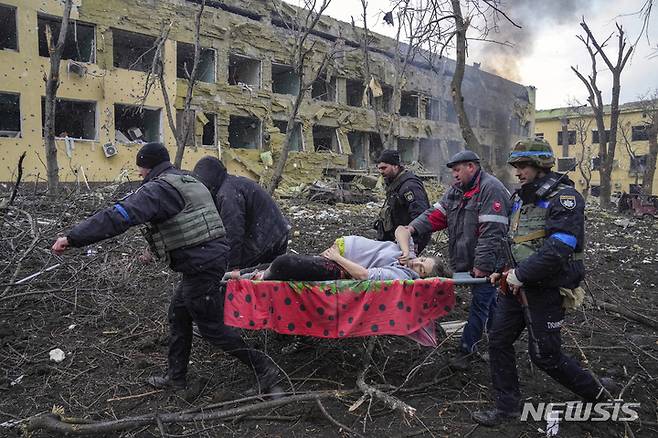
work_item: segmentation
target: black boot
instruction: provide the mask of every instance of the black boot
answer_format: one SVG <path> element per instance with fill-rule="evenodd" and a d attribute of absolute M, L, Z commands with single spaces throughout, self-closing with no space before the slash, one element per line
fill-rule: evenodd
<path fill-rule="evenodd" d="M 472 353 L 469 353 L 459 349 L 454 357 L 449 360 L 449 366 L 453 369 L 459 371 L 466 371 L 470 368 L 473 355 Z"/>
<path fill-rule="evenodd" d="M 182 390 L 186 389 L 186 379 L 171 379 L 168 373 L 163 376 L 152 376 L 147 379 L 147 383 L 152 386 L 158 389 L 165 389 Z"/>
<path fill-rule="evenodd" d="M 508 421 L 512 421 L 520 417 L 520 412 L 511 412 L 503 411 L 494 407 L 493 409 L 482 410 L 476 411 L 472 413 L 472 419 L 476 422 L 484 426 L 488 427 L 492 427 L 497 426 L 503 423 Z"/>

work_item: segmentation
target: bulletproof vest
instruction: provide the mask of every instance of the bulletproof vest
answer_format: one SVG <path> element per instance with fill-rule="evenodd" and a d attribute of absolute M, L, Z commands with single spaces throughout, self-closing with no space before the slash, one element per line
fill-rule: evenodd
<path fill-rule="evenodd" d="M 527 204 L 523 205 L 521 199 L 516 195 L 513 200 L 514 201 L 509 231 L 509 235 L 511 242 L 511 250 L 516 263 L 519 263 L 534 254 L 543 244 L 546 237 L 545 227 L 550 199 L 554 197 L 559 191 L 571 187 L 564 184 L 559 184 L 556 189 L 546 196 L 532 204 Z M 573 260 L 582 259 L 582 252 L 574 253 Z"/>
<path fill-rule="evenodd" d="M 168 173 L 156 178 L 165 181 L 175 188 L 184 200 L 184 207 L 178 214 L 159 224 L 150 223 L 145 236 L 149 242 L 152 251 L 160 258 L 168 259 L 168 253 L 173 250 L 197 245 L 226 235 L 225 230 L 211 194 L 203 184 L 191 176 Z"/>
<path fill-rule="evenodd" d="M 398 196 L 397 191 L 400 186 L 408 179 L 407 170 L 403 169 L 386 189 L 386 199 L 378 215 L 384 232 L 394 231 L 395 225 L 393 217 L 393 210 L 398 208 Z"/>

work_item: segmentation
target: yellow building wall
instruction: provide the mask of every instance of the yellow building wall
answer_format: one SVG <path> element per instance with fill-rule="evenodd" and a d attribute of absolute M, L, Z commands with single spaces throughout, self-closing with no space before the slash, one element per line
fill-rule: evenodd
<path fill-rule="evenodd" d="M 642 184 L 642 174 L 630 173 L 631 155 L 626 146 L 620 131 L 618 130 L 615 154 L 615 163 L 612 174 L 612 192 L 618 192 L 624 191 L 628 193 L 630 184 Z M 579 117 L 569 116 L 569 122 L 568 129 L 576 131 L 576 144 L 569 145 L 569 156 L 580 159 L 583 155 L 583 148 L 579 142 L 578 130 L 580 125 L 587 128 L 587 138 L 584 146 L 590 150 L 585 152 L 585 156 L 598 157 L 599 144 L 592 144 L 592 130 L 597 130 L 595 119 L 591 116 L 585 116 Z M 642 116 L 642 109 L 621 112 L 619 124 L 627 130 L 630 146 L 636 156 L 647 154 L 649 149 L 648 141 L 630 141 L 632 133 L 631 126 L 643 126 L 646 120 Z M 563 147 L 558 142 L 558 132 L 562 130 L 560 118 L 543 118 L 538 114 L 535 127 L 535 133 L 543 133 L 544 137 L 551 145 L 557 157 L 563 157 Z M 582 174 L 577 170 L 569 172 L 569 176 L 576 184 L 577 190 L 582 191 L 585 184 Z M 598 171 L 592 171 L 590 185 L 595 186 L 600 185 L 600 176 Z M 658 172 L 654 176 L 653 194 L 658 194 Z M 610 118 L 608 114 L 604 117 L 606 129 L 610 127 Z"/>

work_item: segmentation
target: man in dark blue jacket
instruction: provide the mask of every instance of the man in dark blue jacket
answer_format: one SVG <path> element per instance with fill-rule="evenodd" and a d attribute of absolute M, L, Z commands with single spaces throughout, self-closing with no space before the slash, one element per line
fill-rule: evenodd
<path fill-rule="evenodd" d="M 290 226 L 272 197 L 257 183 L 247 178 L 227 174 L 226 168 L 220 160 L 210 155 L 199 160 L 194 169 L 194 173 L 200 181 L 204 183 L 214 198 L 225 229 L 230 248 L 228 260 L 228 269 L 237 269 L 251 267 L 273 261 L 279 255 L 286 253 Z"/>
<path fill-rule="evenodd" d="M 276 391 L 274 385 L 279 375 L 275 366 L 263 353 L 249 348 L 237 331 L 224 325 L 223 316 L 224 295 L 220 286 L 220 280 L 226 269 L 228 250 L 225 231 L 210 194 L 204 185 L 189 175 L 185 175 L 170 163 L 167 149 L 161 143 L 148 143 L 141 148 L 135 160 L 144 182 L 135 192 L 73 227 L 66 236 L 58 238 L 51 249 L 58 255 L 70 247 L 82 247 L 120 234 L 137 225 L 148 224 L 145 234 L 154 255 L 168 262 L 172 270 L 182 273 L 183 277 L 175 290 L 168 313 L 170 331 L 167 375 L 160 377 L 152 377 L 147 381 L 156 388 L 185 389 L 187 369 L 192 343 L 192 322 L 196 323 L 202 336 L 211 343 L 221 348 L 255 370 L 262 393 Z"/>

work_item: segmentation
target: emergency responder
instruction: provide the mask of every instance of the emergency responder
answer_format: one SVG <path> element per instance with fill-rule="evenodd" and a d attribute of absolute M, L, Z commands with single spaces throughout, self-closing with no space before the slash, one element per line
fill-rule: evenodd
<path fill-rule="evenodd" d="M 481 168 L 479 155 L 469 150 L 464 150 L 454 155 L 446 165 L 451 170 L 455 183 L 434 206 L 412 221 L 407 230 L 412 233 L 429 233 L 447 228 L 449 243 L 449 258 L 454 272 L 471 272 L 474 277 L 487 277 L 503 265 L 503 254 L 501 250 L 501 241 L 507 233 L 510 194 L 501 182 Z M 468 369 L 477 349 L 477 343 L 481 340 L 484 328 L 490 326 L 492 314 L 495 308 L 496 288 L 488 283 L 472 285 L 472 296 L 467 323 L 463 331 L 459 347 L 455 356 L 449 361 L 452 368 L 460 370 Z"/>
<path fill-rule="evenodd" d="M 527 298 L 532 328 L 529 352 L 532 361 L 554 379 L 588 401 L 595 401 L 603 397 L 604 391 L 589 372 L 585 370 L 572 358 L 565 355 L 561 350 L 560 328 L 563 322 L 564 312 L 560 288 L 575 289 L 584 278 L 583 252 L 584 242 L 584 200 L 567 177 L 550 171 L 556 162 L 550 145 L 541 138 L 518 141 L 509 155 L 508 163 L 514 167 L 521 186 L 513 196 L 509 234 L 512 260 L 509 264 L 515 267 L 502 274 L 492 274 L 492 282 L 506 281 L 507 287 L 503 285 L 489 335 L 490 368 L 495 402 L 495 408 L 473 412 L 475 422 L 488 426 L 495 426 L 504 420 L 518 417 L 521 399 L 513 344 L 526 326 L 522 305 L 517 298 L 522 288 Z M 609 379 L 600 379 L 606 388 L 612 388 L 615 384 Z"/>
<path fill-rule="evenodd" d="M 377 169 L 384 178 L 386 186 L 386 199 L 374 226 L 377 231 L 377 240 L 384 241 L 395 241 L 395 229 L 401 225 L 407 225 L 413 220 L 429 208 L 428 196 L 421 180 L 412 172 L 404 168 L 401 163 L 399 154 L 397 150 L 386 149 L 379 155 Z M 425 232 L 413 237 L 416 244 L 416 254 L 420 254 L 429 242 L 431 233 Z"/>
<path fill-rule="evenodd" d="M 237 269 L 251 267 L 271 262 L 278 256 L 286 253 L 289 235 L 290 226 L 272 197 L 257 183 L 247 178 L 228 174 L 226 168 L 220 160 L 211 156 L 201 158 L 194 168 L 194 173 L 206 186 L 213 196 L 227 234 L 230 250 L 228 260 L 228 269 Z"/>
<path fill-rule="evenodd" d="M 53 252 L 61 254 L 70 247 L 82 247 L 121 234 L 133 226 L 148 223 L 145 233 L 153 254 L 167 261 L 172 270 L 182 273 L 182 280 L 177 286 L 169 307 L 168 316 L 170 330 L 168 356 L 168 371 L 164 376 L 150 377 L 148 383 L 158 388 L 182 389 L 186 387 L 186 377 L 192 342 L 192 322 L 196 323 L 203 337 L 255 370 L 261 392 L 279 392 L 275 385 L 279 375 L 274 365 L 263 353 L 249 348 L 237 331 L 223 324 L 223 294 L 220 289 L 220 280 L 226 268 L 228 251 L 224 228 L 212 198 L 206 187 L 191 176 L 185 175 L 171 164 L 167 149 L 160 143 L 147 143 L 137 152 L 136 163 L 143 183 L 135 192 L 73 227 L 66 236 L 59 237 L 52 247 Z"/>

